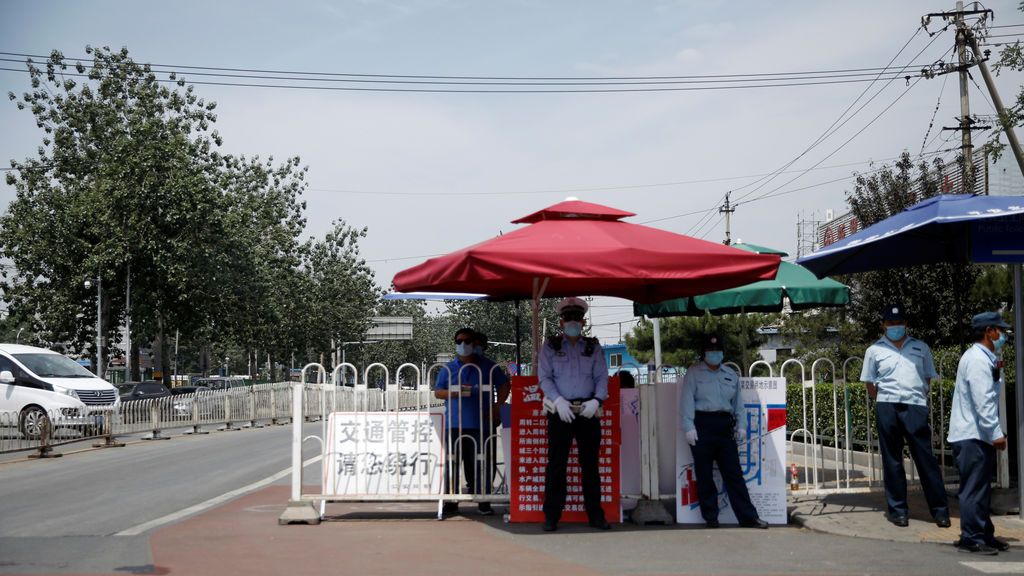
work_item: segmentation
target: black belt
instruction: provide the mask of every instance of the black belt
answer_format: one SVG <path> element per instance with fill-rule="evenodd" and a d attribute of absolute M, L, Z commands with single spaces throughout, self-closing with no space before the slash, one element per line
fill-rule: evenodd
<path fill-rule="evenodd" d="M 732 412 L 726 411 L 695 411 L 695 415 L 714 416 L 733 416 Z"/>

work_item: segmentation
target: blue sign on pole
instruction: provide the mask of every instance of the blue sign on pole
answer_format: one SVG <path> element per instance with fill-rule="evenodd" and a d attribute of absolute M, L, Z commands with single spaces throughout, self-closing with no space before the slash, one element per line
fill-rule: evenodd
<path fill-rule="evenodd" d="M 981 263 L 1024 263 L 1024 216 L 1017 215 L 1013 217 L 979 220 L 971 222 L 971 261 Z"/>

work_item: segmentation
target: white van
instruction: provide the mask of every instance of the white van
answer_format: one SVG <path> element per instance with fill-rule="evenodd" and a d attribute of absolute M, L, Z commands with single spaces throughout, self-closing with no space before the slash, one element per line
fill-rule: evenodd
<path fill-rule="evenodd" d="M 17 344 L 0 344 L 0 419 L 11 424 L 16 416 L 20 432 L 31 438 L 37 438 L 47 417 L 53 418 L 52 426 L 84 428 L 101 425 L 104 414 L 110 415 L 120 402 L 116 388 L 67 356 L 45 349 Z"/>

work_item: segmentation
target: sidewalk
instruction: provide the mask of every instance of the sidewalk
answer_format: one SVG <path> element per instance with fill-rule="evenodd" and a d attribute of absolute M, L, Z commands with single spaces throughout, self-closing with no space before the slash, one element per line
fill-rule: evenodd
<path fill-rule="evenodd" d="M 911 490 L 909 496 L 910 522 L 908 527 L 899 528 L 885 518 L 886 506 L 884 494 L 880 489 L 851 494 L 803 495 L 799 492 L 789 494 L 790 517 L 793 522 L 810 530 L 836 535 L 898 542 L 950 544 L 959 538 L 959 508 L 955 493 L 950 494 L 950 502 L 952 526 L 948 528 L 939 528 L 932 520 L 922 492 L 918 490 Z M 1015 547 L 1024 547 L 1024 523 L 1017 514 L 1005 515 L 1016 500 L 1016 492 L 999 491 L 993 495 L 994 521 L 996 536 L 1008 541 Z"/>

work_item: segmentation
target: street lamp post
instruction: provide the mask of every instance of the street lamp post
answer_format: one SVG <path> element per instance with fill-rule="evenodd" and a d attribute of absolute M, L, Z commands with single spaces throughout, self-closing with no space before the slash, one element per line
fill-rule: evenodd
<path fill-rule="evenodd" d="M 16 344 L 20 344 L 20 335 L 21 333 L 24 329 L 24 327 L 20 327 L 18 331 L 16 337 Z"/>
<path fill-rule="evenodd" d="M 97 364 L 96 369 L 96 376 L 102 379 L 104 377 L 103 372 L 102 337 L 102 282 L 101 277 L 96 277 L 97 299 L 97 310 L 96 333 L 96 360 Z M 92 280 L 88 279 L 83 283 L 86 289 L 92 288 Z"/>

